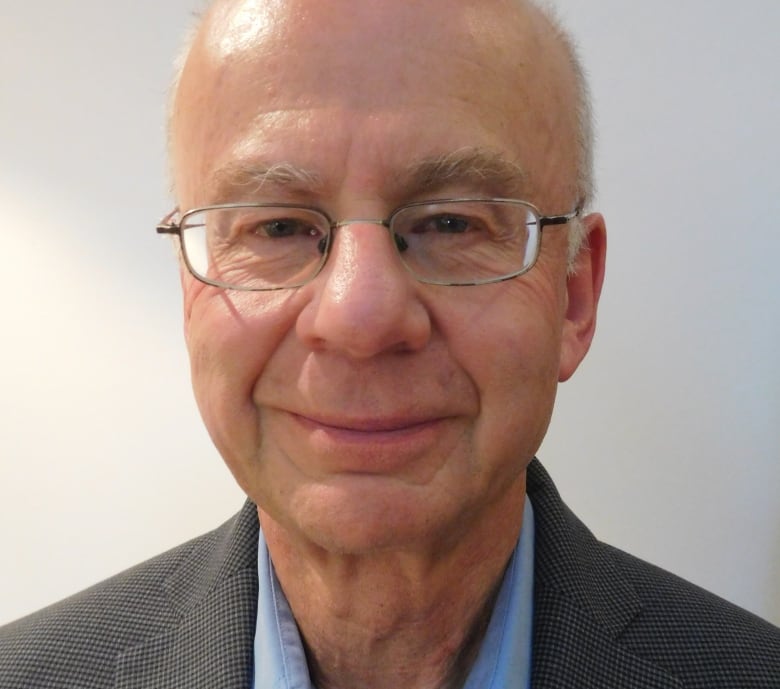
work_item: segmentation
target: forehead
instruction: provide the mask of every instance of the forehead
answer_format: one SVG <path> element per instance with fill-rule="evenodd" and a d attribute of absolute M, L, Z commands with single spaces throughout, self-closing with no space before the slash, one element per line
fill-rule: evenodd
<path fill-rule="evenodd" d="M 249 1 L 217 4 L 202 26 L 183 72 L 174 112 L 174 167 L 180 184 L 178 167 L 185 156 L 187 171 L 197 171 L 201 184 L 237 160 L 259 158 L 257 167 L 292 162 L 317 174 L 317 159 L 332 160 L 354 146 L 383 149 L 378 155 L 384 162 L 395 153 L 394 166 L 406 167 L 415 151 L 418 161 L 446 155 L 462 148 L 498 150 L 514 162 L 526 165 L 568 137 L 560 134 L 572 124 L 561 121 L 572 107 L 560 107 L 566 97 L 554 49 L 539 17 L 519 10 L 519 2 L 461 2 L 454 0 L 420 3 L 374 0 L 321 3 L 302 0 L 279 2 Z"/>
<path fill-rule="evenodd" d="M 355 75 L 372 73 L 378 65 L 388 75 L 402 71 L 412 72 L 430 56 L 436 61 L 459 62 L 466 69 L 471 62 L 481 68 L 490 63 L 497 69 L 502 61 L 517 62 L 530 38 L 546 28 L 538 13 L 529 11 L 521 0 L 427 0 L 423 3 L 400 0 L 330 0 L 326 3 L 316 0 L 218 0 L 206 16 L 197 41 L 216 61 L 252 60 L 259 54 L 269 63 L 277 56 L 276 67 L 287 71 L 303 64 L 310 76 L 325 77 L 336 74 L 331 70 L 339 65 Z"/>

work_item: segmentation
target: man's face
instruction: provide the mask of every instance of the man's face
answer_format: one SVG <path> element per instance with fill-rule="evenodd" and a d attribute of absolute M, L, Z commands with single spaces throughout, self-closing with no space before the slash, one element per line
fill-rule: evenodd
<path fill-rule="evenodd" d="M 220 290 L 183 275 L 186 332 L 196 398 L 212 438 L 242 487 L 268 518 L 292 535 L 330 550 L 359 552 L 388 547 L 415 548 L 448 541 L 477 519 L 506 519 L 521 509 L 525 469 L 547 429 L 558 379 L 570 376 L 587 349 L 592 319 L 566 275 L 566 227 L 547 231 L 536 267 L 522 278 L 474 288 L 421 285 L 403 268 L 384 227 L 359 221 L 337 229 L 328 262 L 314 281 L 298 289 L 259 293 Z M 399 204 L 426 199 L 477 195 L 522 198 L 536 203 L 544 213 L 568 213 L 577 202 L 572 191 L 572 111 L 560 58 L 540 40 L 534 17 L 441 1 L 423 4 L 382 2 L 320 4 L 308 2 L 226 4 L 214 11 L 189 57 L 175 107 L 174 166 L 181 209 L 232 201 L 284 202 L 319 207 L 333 218 L 385 218 Z M 450 163 L 421 183 L 419 171 L 442 159 Z"/>

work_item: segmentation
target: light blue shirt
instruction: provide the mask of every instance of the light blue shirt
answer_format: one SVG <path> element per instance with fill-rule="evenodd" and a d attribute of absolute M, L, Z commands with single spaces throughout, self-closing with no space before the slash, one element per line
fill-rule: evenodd
<path fill-rule="evenodd" d="M 533 606 L 534 519 L 531 501 L 526 497 L 523 523 L 519 541 L 507 567 L 481 648 L 463 689 L 530 689 Z M 299 632 L 288 603 L 283 593 L 269 556 L 262 532 L 260 531 L 258 553 L 258 597 L 257 622 L 254 646 L 254 664 L 253 689 L 313 689 Z"/>

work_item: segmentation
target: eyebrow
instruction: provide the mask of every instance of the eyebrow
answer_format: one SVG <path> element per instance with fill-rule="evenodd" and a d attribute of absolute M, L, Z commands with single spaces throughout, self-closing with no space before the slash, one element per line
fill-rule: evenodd
<path fill-rule="evenodd" d="M 390 188 L 379 195 L 389 195 L 400 200 L 428 197 L 443 193 L 449 188 L 461 193 L 485 194 L 496 197 L 512 197 L 522 193 L 527 187 L 527 176 L 521 165 L 494 151 L 480 148 L 463 148 L 446 154 L 428 157 L 412 162 L 404 169 L 391 176 Z M 253 198 L 266 188 L 292 198 L 324 196 L 326 184 L 317 173 L 288 162 L 265 165 L 261 161 L 233 160 L 217 170 L 212 176 L 212 190 L 215 203 L 231 201 L 237 198 Z"/>
<path fill-rule="evenodd" d="M 274 190 L 282 189 L 289 195 L 316 193 L 324 187 L 323 182 L 316 173 L 287 162 L 265 165 L 257 161 L 235 160 L 218 169 L 212 176 L 212 192 L 216 202 L 232 201 L 237 197 L 253 198 L 265 187 L 270 187 Z"/>
<path fill-rule="evenodd" d="M 528 181 L 526 173 L 520 164 L 508 159 L 500 153 L 486 149 L 476 148 L 463 148 L 447 154 L 424 159 L 413 163 L 408 167 L 400 181 L 404 191 L 409 195 L 420 196 L 440 192 L 449 187 L 458 187 L 458 192 L 466 190 L 470 193 L 487 193 L 493 196 L 512 196 L 522 192 L 527 188 Z"/>

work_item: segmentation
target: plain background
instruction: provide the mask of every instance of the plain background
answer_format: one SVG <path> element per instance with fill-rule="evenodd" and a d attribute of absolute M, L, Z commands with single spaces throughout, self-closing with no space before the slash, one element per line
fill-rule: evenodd
<path fill-rule="evenodd" d="M 540 454 L 566 499 L 598 536 L 675 572 L 780 624 L 780 330 L 779 223 L 780 5 L 776 0 L 660 0 L 656 2 L 561 0 L 556 5 L 579 42 L 591 79 L 598 125 L 596 207 L 605 213 L 610 233 L 608 273 L 596 342 L 581 371 L 560 390 L 557 413 Z M 194 6 L 192 0 L 99 2 L 95 0 L 3 2 L 0 29 L 0 483 L 0 623 L 14 619 L 215 526 L 240 508 L 242 496 L 210 443 L 191 398 L 181 322 L 177 268 L 169 242 L 154 235 L 154 224 L 168 209 L 163 120 L 170 65 Z"/>

